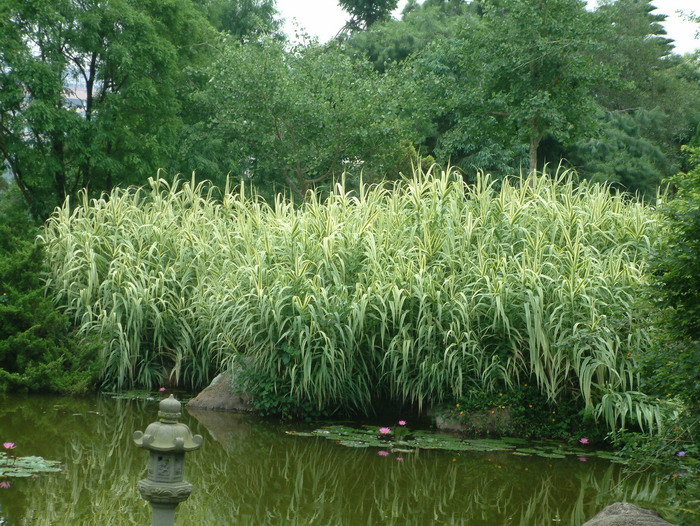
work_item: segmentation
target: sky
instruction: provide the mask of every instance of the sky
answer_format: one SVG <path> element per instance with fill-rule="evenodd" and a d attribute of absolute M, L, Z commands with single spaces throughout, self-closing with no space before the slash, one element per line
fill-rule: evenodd
<path fill-rule="evenodd" d="M 349 15 L 340 8 L 335 0 L 277 0 L 277 9 L 285 20 L 284 30 L 291 38 L 298 28 L 324 42 L 334 37 L 347 21 Z M 680 10 L 700 12 L 698 5 L 698 0 L 657 0 L 652 4 L 658 7 L 657 12 L 668 15 L 668 18 L 664 25 L 669 37 L 675 39 L 676 53 L 692 52 L 700 47 L 700 41 L 694 37 L 699 25 L 682 20 L 676 11 Z M 400 0 L 399 6 L 393 15 L 398 18 L 406 0 Z M 595 5 L 595 0 L 588 0 L 589 5 Z"/>

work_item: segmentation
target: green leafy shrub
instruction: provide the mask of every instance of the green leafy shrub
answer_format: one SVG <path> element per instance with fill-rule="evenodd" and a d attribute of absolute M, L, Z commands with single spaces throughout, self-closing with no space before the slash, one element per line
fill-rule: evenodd
<path fill-rule="evenodd" d="M 267 374 L 256 372 L 253 368 L 242 372 L 240 376 L 240 386 L 243 393 L 254 393 L 251 405 L 257 414 L 264 416 L 277 416 L 283 419 L 314 421 L 330 417 L 332 413 L 326 410 L 319 410 L 314 400 L 301 400 L 293 396 L 289 385 L 284 385 L 279 379 L 271 377 Z"/>
<path fill-rule="evenodd" d="M 650 437 L 637 433 L 619 432 L 612 435 L 614 442 L 634 463 L 639 469 L 652 468 L 665 480 L 677 488 L 677 501 L 673 503 L 687 510 L 698 510 L 700 506 L 700 365 L 700 149 L 687 147 L 691 170 L 671 178 L 670 200 L 659 208 L 667 220 L 652 260 L 652 280 L 649 295 L 656 323 L 650 344 L 637 358 L 641 379 L 641 387 L 648 394 L 665 400 L 667 405 L 674 409 L 668 416 L 664 427 L 658 435 Z"/>
<path fill-rule="evenodd" d="M 686 147 L 685 151 L 689 154 L 689 164 L 694 167 L 687 173 L 678 174 L 671 181 L 674 195 L 660 210 L 667 217 L 666 227 L 652 259 L 653 281 L 650 293 L 655 307 L 658 328 L 648 350 L 639 356 L 644 389 L 651 394 L 671 400 L 676 400 L 678 404 L 676 428 L 683 431 L 676 439 L 697 446 L 699 442 L 700 414 L 700 148 Z"/>
<path fill-rule="evenodd" d="M 343 409 L 367 414 L 386 401 L 424 405 L 453 400 L 472 390 L 516 389 L 526 377 L 552 403 L 571 398 L 612 427 L 630 425 L 650 429 L 660 425 L 660 405 L 640 392 L 634 357 L 647 345 L 646 321 L 635 299 L 645 284 L 645 261 L 659 225 L 649 209 L 601 186 L 585 184 L 575 187 L 568 178 L 533 177 L 524 182 L 506 179 L 497 191 L 485 175 L 470 187 L 450 172 L 419 173 L 409 180 L 347 193 L 340 187 L 325 200 L 311 192 L 300 208 L 280 199 L 270 205 L 239 189 L 215 201 L 211 187 L 151 181 L 151 189 L 114 190 L 108 197 L 61 209 L 50 221 L 44 234 L 52 273 L 50 288 L 83 332 L 101 334 L 109 343 L 105 356 L 107 380 L 118 386 L 155 385 L 168 370 L 172 380 L 200 386 L 226 361 L 245 356 L 274 392 L 299 402 L 312 401 L 319 410 Z"/>
<path fill-rule="evenodd" d="M 0 198 L 0 208 L 9 221 L 0 225 L 0 390 L 49 391 L 68 393 L 82 392 L 94 387 L 99 373 L 95 362 L 96 344 L 80 340 L 71 335 L 69 321 L 65 315 L 58 312 L 44 293 L 44 285 L 41 278 L 44 268 L 43 248 L 34 241 L 38 230 L 16 204 L 12 193 L 1 193 Z"/>
<path fill-rule="evenodd" d="M 661 305 L 672 309 L 672 326 L 676 334 L 695 340 L 700 340 L 700 148 L 684 148 L 690 154 L 690 161 L 694 168 L 687 173 L 681 173 L 670 180 L 676 195 L 661 208 L 669 220 L 663 243 L 656 254 L 654 270 L 658 280 L 658 298 Z"/>
<path fill-rule="evenodd" d="M 562 396 L 556 403 L 549 399 L 533 384 L 524 383 L 516 389 L 504 389 L 500 392 L 488 392 L 473 390 L 459 399 L 445 411 L 441 412 L 453 421 L 460 422 L 467 434 L 495 434 L 499 436 L 515 436 L 532 439 L 547 438 L 575 441 L 582 437 L 591 442 L 603 442 L 608 428 L 594 417 L 593 412 L 582 407 L 580 398 L 576 396 Z M 489 420 L 497 424 L 491 427 L 480 425 Z M 502 413 L 505 417 L 499 418 Z"/>

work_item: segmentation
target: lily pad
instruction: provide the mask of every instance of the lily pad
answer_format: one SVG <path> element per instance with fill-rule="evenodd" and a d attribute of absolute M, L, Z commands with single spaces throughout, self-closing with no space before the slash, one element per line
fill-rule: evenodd
<path fill-rule="evenodd" d="M 501 439 L 501 441 L 507 444 L 522 445 L 530 444 L 530 441 L 526 440 L 526 439 L 510 437 L 506 437 Z"/>
<path fill-rule="evenodd" d="M 556 453 L 538 452 L 537 455 L 544 458 L 566 458 L 565 455 L 560 454 Z"/>
<path fill-rule="evenodd" d="M 366 442 L 350 440 L 343 440 L 338 443 L 340 444 L 347 447 L 360 448 L 365 448 L 370 446 Z"/>
<path fill-rule="evenodd" d="M 330 425 L 311 431 L 287 431 L 287 434 L 304 437 L 323 437 L 344 446 L 358 448 L 377 447 L 405 453 L 418 450 L 438 450 L 458 452 L 488 452 L 501 451 L 520 456 L 536 455 L 544 458 L 555 459 L 564 459 L 568 455 L 598 457 L 613 461 L 620 460 L 610 452 L 598 451 L 586 451 L 550 441 L 529 441 L 518 438 L 488 439 L 467 439 L 452 435 L 444 435 L 425 430 L 412 431 L 407 435 L 396 436 L 392 434 L 379 435 L 379 427 L 366 425 L 358 427 Z"/>
<path fill-rule="evenodd" d="M 38 456 L 10 457 L 4 452 L 0 452 L 0 477 L 30 477 L 36 474 L 41 473 L 59 472 L 63 470 L 59 461 L 48 460 Z"/>

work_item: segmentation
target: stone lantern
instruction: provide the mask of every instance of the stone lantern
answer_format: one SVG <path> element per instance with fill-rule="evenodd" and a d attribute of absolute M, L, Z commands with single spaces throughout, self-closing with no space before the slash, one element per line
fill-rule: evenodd
<path fill-rule="evenodd" d="M 133 440 L 137 446 L 149 450 L 150 456 L 147 478 L 138 482 L 137 487 L 142 498 L 150 502 L 152 507 L 152 526 L 172 526 L 175 522 L 175 512 L 178 505 L 190 496 L 193 486 L 184 479 L 184 460 L 185 452 L 197 450 L 201 445 L 203 440 L 200 435 L 193 435 L 187 425 L 178 422 L 181 412 L 181 403 L 171 396 L 161 401 L 159 405 L 158 422 L 151 423 L 144 432 L 134 431 Z"/>

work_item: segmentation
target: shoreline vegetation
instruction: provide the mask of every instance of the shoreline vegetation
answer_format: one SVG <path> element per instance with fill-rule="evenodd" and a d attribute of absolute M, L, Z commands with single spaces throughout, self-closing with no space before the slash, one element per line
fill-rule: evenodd
<path fill-rule="evenodd" d="M 634 300 L 645 285 L 645 260 L 660 224 L 645 206 L 613 193 L 606 186 L 583 183 L 575 187 L 569 173 L 496 183 L 482 174 L 474 185 L 465 185 L 458 173 L 436 169 L 390 185 L 346 192 L 341 185 L 326 198 L 312 192 L 300 207 L 280 199 L 270 205 L 241 189 L 215 199 L 216 189 L 203 183 L 152 180 L 148 189 L 115 189 L 109 196 L 61 208 L 48 222 L 42 238 L 50 271 L 47 284 L 57 304 L 85 336 L 97 336 L 106 344 L 101 354 L 104 384 L 112 388 L 153 387 L 167 383 L 202 389 L 218 368 L 246 359 L 249 387 L 281 397 L 280 403 L 324 412 L 370 414 L 374 403 L 381 400 L 420 407 L 469 397 L 472 392 L 495 393 L 529 384 L 552 405 L 569 399 L 611 430 L 628 422 L 650 432 L 658 429 L 664 404 L 641 394 L 635 360 L 649 343 L 644 312 Z"/>

